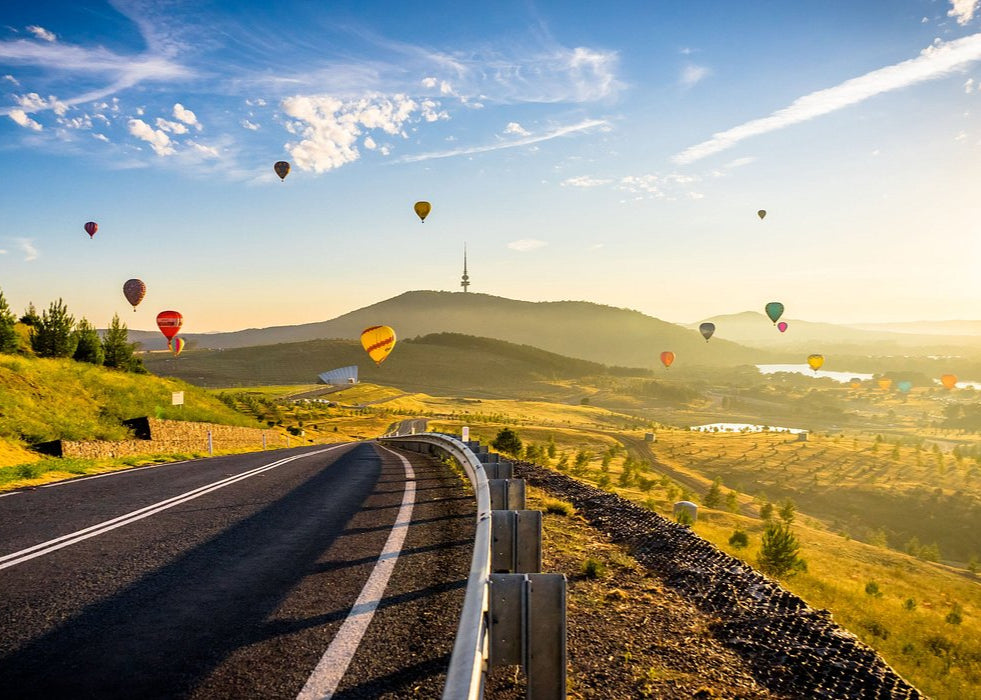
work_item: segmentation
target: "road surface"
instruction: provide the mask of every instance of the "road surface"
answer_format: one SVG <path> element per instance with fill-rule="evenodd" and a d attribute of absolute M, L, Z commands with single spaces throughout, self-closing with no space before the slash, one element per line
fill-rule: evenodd
<path fill-rule="evenodd" d="M 100 697 L 284 698 L 309 697 L 365 698 L 439 695 L 459 615 L 473 540 L 473 500 L 446 468 L 418 455 L 400 455 L 369 442 L 273 451 L 156 466 L 73 480 L 0 497 L 0 685 L 6 698 Z"/>

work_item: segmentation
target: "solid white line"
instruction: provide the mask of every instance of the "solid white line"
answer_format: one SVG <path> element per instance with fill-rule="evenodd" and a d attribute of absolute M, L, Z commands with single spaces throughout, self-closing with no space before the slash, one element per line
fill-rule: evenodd
<path fill-rule="evenodd" d="M 0 570 L 4 569 L 99 535 L 132 523 L 199 497 L 295 460 L 328 452 L 343 446 L 337 445 L 325 449 L 285 458 L 269 464 L 258 467 L 238 475 L 218 481 L 112 519 L 0 557 Z"/>
<path fill-rule="evenodd" d="M 16 495 L 16 494 L 21 492 L 19 491 L 11 491 L 13 492 L 4 493 L 0 494 L 0 498 L 8 496 Z"/>
<path fill-rule="evenodd" d="M 414 469 L 405 457 L 386 448 L 382 448 L 398 457 L 402 462 L 405 470 L 406 484 L 401 506 L 389 536 L 372 572 L 344 622 L 298 695 L 296 700 L 328 700 L 332 697 L 352 660 L 383 596 L 389 579 L 400 554 L 412 516 L 416 489 Z"/>

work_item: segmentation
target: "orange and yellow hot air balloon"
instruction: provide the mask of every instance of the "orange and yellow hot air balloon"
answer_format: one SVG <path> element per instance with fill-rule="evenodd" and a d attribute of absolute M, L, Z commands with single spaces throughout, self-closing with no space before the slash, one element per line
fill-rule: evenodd
<path fill-rule="evenodd" d="M 417 215 L 423 223 L 431 210 L 431 204 L 427 201 L 417 201 L 414 206 L 414 210 Z"/>
<path fill-rule="evenodd" d="M 884 377 L 877 380 L 878 387 L 884 391 L 888 391 L 892 385 L 892 379 Z"/>
<path fill-rule="evenodd" d="M 660 355 L 660 359 L 665 368 L 669 368 L 675 359 L 675 354 L 671 351 L 663 351 Z"/>
<path fill-rule="evenodd" d="M 184 339 L 178 336 L 173 338 L 170 342 L 170 348 L 175 357 L 180 355 L 183 350 L 184 350 L 186 343 Z"/>
<path fill-rule="evenodd" d="M 371 358 L 378 366 L 388 357 L 395 345 L 396 341 L 396 335 L 393 329 L 387 326 L 372 326 L 364 330 L 361 335 L 361 342 L 363 347 Z"/>
<path fill-rule="evenodd" d="M 949 390 L 953 389 L 956 385 L 957 381 L 956 375 L 950 374 L 943 374 L 940 378 L 941 383 L 945 388 Z"/>
<path fill-rule="evenodd" d="M 813 371 L 817 372 L 824 363 L 824 356 L 820 354 L 810 354 L 807 359 L 808 364 Z"/>

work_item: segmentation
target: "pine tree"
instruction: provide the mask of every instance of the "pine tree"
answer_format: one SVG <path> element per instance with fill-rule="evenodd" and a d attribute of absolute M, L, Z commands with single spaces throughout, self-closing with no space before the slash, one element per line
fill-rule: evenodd
<path fill-rule="evenodd" d="M 48 309 L 44 311 L 39 321 L 31 328 L 30 339 L 32 348 L 39 357 L 72 357 L 77 344 L 77 338 L 74 332 L 75 320 L 68 312 L 63 300 L 59 298 L 58 302 L 51 302 Z"/>
<path fill-rule="evenodd" d="M 767 524 L 762 538 L 758 561 L 760 569 L 765 573 L 777 576 L 781 576 L 800 570 L 806 570 L 806 563 L 798 556 L 799 548 L 799 542 L 791 531 L 789 524 L 772 521 Z"/>
<path fill-rule="evenodd" d="M 18 320 L 22 323 L 28 326 L 36 326 L 41 320 L 32 301 L 30 302 L 23 316 Z"/>
<path fill-rule="evenodd" d="M 495 449 L 506 454 L 518 456 L 522 454 L 523 447 L 522 442 L 515 431 L 508 428 L 503 428 L 491 443 L 491 446 Z"/>
<path fill-rule="evenodd" d="M 4 353 L 11 354 L 17 352 L 19 345 L 17 335 L 14 327 L 17 319 L 10 309 L 8 304 L 1 290 L 0 292 L 0 353 Z"/>
<path fill-rule="evenodd" d="M 99 336 L 94 326 L 84 318 L 78 322 L 75 332 L 77 343 L 73 358 L 78 361 L 88 362 L 97 365 L 103 365 L 104 361 L 104 353 Z"/>
<path fill-rule="evenodd" d="M 135 344 L 128 343 L 128 330 L 126 324 L 121 322 L 117 313 L 113 319 L 102 340 L 102 348 L 104 355 L 104 366 L 130 371 L 139 371 L 136 365 L 142 366 L 142 362 L 133 356 Z"/>
<path fill-rule="evenodd" d="M 722 502 L 721 481 L 721 477 L 716 477 L 706 494 L 703 500 L 705 506 L 711 508 L 717 508 Z"/>

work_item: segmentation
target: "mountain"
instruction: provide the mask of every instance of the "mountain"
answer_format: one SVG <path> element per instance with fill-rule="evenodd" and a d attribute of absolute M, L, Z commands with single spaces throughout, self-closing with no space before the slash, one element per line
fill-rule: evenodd
<path fill-rule="evenodd" d="M 323 322 L 221 333 L 183 335 L 191 347 L 206 349 L 229 349 L 330 338 L 358 339 L 363 328 L 374 325 L 390 325 L 401 339 L 444 332 L 491 338 L 532 346 L 563 355 L 617 366 L 654 367 L 662 350 L 675 351 L 678 364 L 736 365 L 774 360 L 773 356 L 720 339 L 706 343 L 696 331 L 633 311 L 583 301 L 537 302 L 518 301 L 484 294 L 428 291 L 412 291 Z M 146 349 L 162 349 L 166 344 L 157 332 L 130 331 L 130 340 L 142 342 Z"/>
<path fill-rule="evenodd" d="M 386 362 L 378 367 L 368 359 L 358 341 L 347 339 L 327 339 L 243 348 L 186 351 L 177 359 L 166 353 L 149 353 L 143 357 L 147 368 L 155 374 L 177 377 L 198 385 L 217 387 L 313 383 L 319 373 L 335 367 L 358 364 L 360 380 L 392 386 L 409 391 L 482 397 L 550 398 L 556 400 L 579 399 L 580 393 L 576 389 L 552 384 L 588 377 L 613 374 L 621 375 L 650 376 L 650 369 L 612 369 L 598 363 L 566 357 L 537 348 L 494 339 L 447 333 L 439 333 L 399 342 Z"/>
<path fill-rule="evenodd" d="M 789 326 L 782 334 L 763 313 L 749 311 L 741 313 L 717 316 L 707 319 L 716 325 L 714 338 L 721 338 L 744 345 L 774 351 L 841 353 L 886 355 L 896 351 L 906 352 L 917 349 L 935 354 L 944 349 L 966 348 L 981 349 L 981 336 L 966 334 L 942 334 L 937 331 L 954 328 L 956 323 L 967 324 L 971 322 L 941 322 L 920 327 L 926 330 L 932 328 L 935 333 L 896 332 L 885 327 L 893 328 L 905 324 L 885 324 L 879 329 L 875 323 L 859 327 L 783 318 Z M 695 323 L 687 326 L 696 330 L 699 324 Z M 917 324 L 909 324 L 911 329 Z"/>
<path fill-rule="evenodd" d="M 948 320 L 944 321 L 926 321 L 904 322 L 850 324 L 854 328 L 873 331 L 885 331 L 893 333 L 956 336 L 981 336 L 981 321 L 955 320 Z"/>

